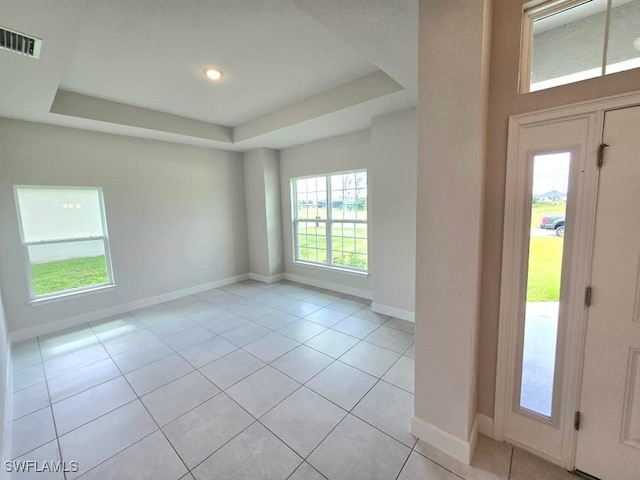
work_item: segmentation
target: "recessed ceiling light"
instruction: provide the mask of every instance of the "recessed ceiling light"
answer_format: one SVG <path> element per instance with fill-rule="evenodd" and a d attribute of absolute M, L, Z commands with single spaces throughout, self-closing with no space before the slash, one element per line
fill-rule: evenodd
<path fill-rule="evenodd" d="M 636 50 L 640 51 L 640 37 L 639 37 L 634 40 L 633 45 Z"/>
<path fill-rule="evenodd" d="M 222 72 L 219 70 L 211 68 L 206 68 L 205 71 L 206 76 L 211 80 L 220 80 L 222 77 Z"/>

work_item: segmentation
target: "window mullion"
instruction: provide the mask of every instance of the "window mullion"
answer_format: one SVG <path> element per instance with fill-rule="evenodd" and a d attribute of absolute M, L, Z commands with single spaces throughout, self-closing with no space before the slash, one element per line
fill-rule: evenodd
<path fill-rule="evenodd" d="M 521 52 L 520 65 L 521 72 L 520 77 L 520 93 L 529 93 L 530 89 L 532 64 L 533 40 L 533 27 L 534 19 L 530 14 L 526 14 L 523 23 Z"/>
<path fill-rule="evenodd" d="M 112 284 L 114 280 L 113 277 L 113 271 L 111 262 L 110 245 L 107 236 L 102 237 L 105 255 L 105 263 L 107 274 L 108 283 Z"/>
<path fill-rule="evenodd" d="M 601 71 L 601 76 L 606 75 L 606 70 L 608 58 L 608 49 L 609 41 L 610 27 L 611 13 L 613 0 L 607 0 L 607 8 L 605 22 L 605 26 L 603 46 L 602 66 Z"/>
<path fill-rule="evenodd" d="M 327 254 L 326 263 L 328 265 L 333 265 L 332 242 L 332 216 L 331 212 L 332 208 L 332 202 L 331 189 L 330 176 L 326 174 L 325 178 L 327 195 L 327 219 L 325 232 L 326 236 L 326 256 Z"/>
<path fill-rule="evenodd" d="M 299 260 L 299 240 L 298 238 L 299 234 L 299 224 L 298 226 L 299 221 L 296 219 L 294 219 L 293 224 L 293 240 L 294 256 L 294 260 Z"/>
<path fill-rule="evenodd" d="M 103 235 L 104 236 L 86 237 L 68 238 L 52 240 L 33 241 L 29 242 L 24 242 L 24 245 L 28 246 L 47 245 L 53 244 L 72 243 L 88 241 L 93 241 L 102 240 L 107 237 Z"/>
<path fill-rule="evenodd" d="M 296 181 L 292 179 L 291 183 L 292 199 L 291 206 L 293 214 L 292 213 L 293 225 L 293 238 L 294 260 L 300 260 L 299 255 L 299 230 L 298 205 L 298 201 Z"/>

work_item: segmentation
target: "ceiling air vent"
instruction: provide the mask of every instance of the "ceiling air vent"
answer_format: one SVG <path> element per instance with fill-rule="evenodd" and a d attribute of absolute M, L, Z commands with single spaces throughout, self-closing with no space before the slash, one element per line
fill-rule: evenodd
<path fill-rule="evenodd" d="M 26 56 L 39 59 L 42 40 L 37 38 L 26 35 L 0 26 L 0 50 L 8 50 Z"/>

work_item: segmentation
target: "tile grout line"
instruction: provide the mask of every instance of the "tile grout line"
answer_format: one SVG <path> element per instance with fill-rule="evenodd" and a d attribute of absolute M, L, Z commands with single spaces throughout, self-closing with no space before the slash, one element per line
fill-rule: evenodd
<path fill-rule="evenodd" d="M 260 418 L 264 417 L 297 391 L 304 387 L 315 393 L 342 410 L 346 412 L 342 419 L 332 428 L 312 450 L 306 457 L 303 457 L 303 463 L 308 461 L 307 460 L 313 453 L 331 434 L 350 414 L 361 421 L 403 446 L 409 449 L 409 453 L 405 462 L 407 461 L 414 447 L 409 447 L 395 438 L 374 425 L 354 414 L 353 411 L 357 406 L 380 381 L 382 381 L 380 376 L 374 384 L 349 411 L 309 387 L 305 385 L 335 362 L 340 361 L 339 358 L 334 358 L 332 362 L 326 366 L 289 395 L 275 405 L 262 415 Z M 300 456 L 296 451 L 267 426 L 262 423 L 259 419 L 255 419 L 263 426 L 298 455 Z M 401 354 L 400 357 L 387 369 L 383 375 L 384 376 L 402 356 Z M 371 376 L 376 377 L 367 373 L 362 371 L 364 373 Z M 398 476 L 401 473 L 402 469 L 398 472 Z M 414 445 L 417 443 L 417 439 L 415 440 Z M 412 347 L 410 345 L 407 350 Z M 314 468 L 313 465 L 309 464 Z M 346 351 L 343 355 L 347 353 Z"/>
<path fill-rule="evenodd" d="M 398 480 L 408 462 L 413 452 L 413 449 L 410 449 L 409 453 L 405 459 L 402 465 L 395 478 L 395 480 Z"/>
<path fill-rule="evenodd" d="M 360 309 L 348 314 L 336 310 L 336 312 L 342 314 L 346 314 L 347 316 L 341 320 L 340 320 L 333 325 L 328 327 L 322 324 L 318 324 L 326 329 L 311 337 L 304 342 L 299 342 L 296 340 L 286 336 L 278 331 L 284 328 L 290 324 L 288 324 L 283 326 L 277 329 L 273 329 L 269 327 L 265 328 L 272 331 L 266 335 L 269 335 L 274 332 L 279 334 L 296 342 L 297 344 L 295 347 L 279 356 L 269 362 L 265 362 L 261 359 L 252 354 L 248 351 L 244 350 L 244 347 L 261 339 L 265 337 L 264 336 L 257 339 L 252 342 L 241 347 L 235 345 L 233 346 L 237 347 L 235 350 L 215 359 L 200 367 L 197 367 L 194 365 L 181 355 L 181 352 L 187 349 L 200 344 L 209 339 L 204 340 L 203 342 L 199 342 L 195 344 L 180 350 L 177 350 L 169 345 L 164 341 L 162 337 L 158 337 L 155 341 L 160 340 L 164 344 L 168 346 L 174 353 L 170 355 L 176 354 L 182 358 L 190 364 L 190 366 L 195 369 L 185 375 L 187 375 L 196 371 L 204 376 L 200 370 L 206 366 L 239 350 L 241 350 L 246 353 L 252 356 L 265 363 L 261 368 L 250 374 L 244 377 L 233 384 L 227 387 L 227 389 L 221 389 L 213 382 L 207 378 L 207 380 L 217 387 L 220 391 L 215 395 L 195 406 L 191 409 L 178 417 L 178 418 L 196 408 L 215 397 L 220 393 L 223 393 L 241 408 L 246 411 L 241 405 L 237 404 L 238 403 L 226 394 L 226 390 L 227 390 L 243 380 L 263 369 L 268 365 L 275 369 L 275 370 L 296 382 L 299 386 L 293 391 L 279 402 L 264 413 L 260 418 L 262 418 L 292 395 L 299 390 L 300 390 L 304 385 L 307 389 L 306 384 L 314 378 L 331 365 L 337 361 L 345 354 L 353 348 L 365 340 L 366 337 L 370 335 L 381 327 L 385 325 L 392 317 L 388 318 L 385 322 L 378 324 L 374 330 L 373 330 L 363 338 L 354 337 L 345 332 L 341 332 L 332 328 L 336 324 L 350 317 L 354 317 L 367 322 L 374 323 L 369 321 L 369 320 L 354 316 L 356 315 L 354 314 L 370 305 L 369 303 L 365 303 Z M 324 332 L 329 329 L 350 336 L 358 340 L 356 344 L 355 344 L 344 352 L 337 358 L 329 356 L 327 356 L 333 360 L 305 382 L 305 384 L 301 384 L 296 380 L 291 377 L 289 377 L 286 373 L 282 372 L 272 365 L 272 363 L 286 355 L 292 351 L 296 349 L 301 345 L 305 345 L 308 348 L 310 348 L 324 355 L 327 355 L 324 353 L 314 349 L 305 343 L 309 341 Z M 171 443 L 162 430 L 162 428 L 155 420 L 146 407 L 142 401 L 142 399 L 131 385 L 125 375 L 120 368 L 115 362 L 112 355 L 106 348 L 104 345 L 104 341 L 95 334 L 95 330 L 93 328 L 90 324 L 86 324 L 87 326 L 93 333 L 96 337 L 99 343 L 107 353 L 109 359 L 114 362 L 120 374 L 131 388 L 136 396 L 136 399 L 140 401 L 143 405 L 148 413 L 156 424 L 159 430 L 162 431 L 165 438 L 171 445 L 175 452 L 175 449 Z M 405 349 L 405 350 L 393 363 L 383 374 L 383 375 L 377 378 L 374 384 L 356 404 L 350 411 L 346 411 L 341 407 L 328 399 L 327 400 L 342 410 L 346 412 L 345 416 L 342 419 L 336 426 L 340 424 L 350 413 L 353 414 L 352 412 L 357 406 L 360 402 L 371 390 L 376 385 L 381 381 L 383 376 L 394 366 L 409 348 L 411 348 L 411 345 Z M 164 305 L 180 314 L 180 318 L 186 318 L 192 321 L 200 326 L 205 326 L 207 322 L 201 324 L 189 317 L 192 315 L 204 312 L 194 312 L 194 314 L 188 314 L 177 310 L 170 306 L 163 303 Z M 250 424 L 252 425 L 257 422 L 261 424 L 265 428 L 268 430 L 288 447 L 301 458 L 288 444 L 281 439 L 274 433 L 265 426 L 259 419 L 255 417 L 249 412 L 247 412 L 251 417 L 256 420 Z M 150 329 L 152 327 L 145 324 L 137 317 L 130 312 L 127 312 L 128 315 L 135 319 L 144 326 L 138 330 Z M 228 312 L 235 314 L 233 311 L 224 309 L 205 299 L 200 298 L 196 296 L 193 297 L 197 298 L 202 301 L 209 303 L 215 307 Z M 302 319 L 306 319 L 306 317 L 300 317 L 296 314 L 292 314 L 281 309 L 275 308 L 275 309 L 296 317 L 298 319 L 289 323 L 293 323 Z M 144 394 L 146 395 L 150 393 L 179 379 L 185 376 L 184 375 L 170 381 L 163 385 L 158 387 L 158 388 Z M 152 342 L 148 342 L 138 346 L 129 350 L 120 353 L 122 354 L 126 353 L 130 351 L 133 351 L 139 348 L 142 348 Z M 313 311 L 306 314 L 309 315 L 314 312 L 324 308 L 328 308 L 329 304 L 325 306 L 318 306 L 317 304 L 313 304 L 319 307 Z M 131 373 L 134 371 L 161 360 L 163 359 L 159 359 L 155 361 L 137 368 L 127 373 Z M 374 426 L 369 424 L 372 427 L 394 440 L 396 439 L 394 438 Z M 224 337 L 217 333 L 212 331 L 215 336 L 211 338 L 220 338 L 227 341 Z M 176 450 L 176 453 L 183 463 L 189 472 L 193 471 L 189 469 L 184 461 L 180 456 Z M 298 299 L 294 297 L 288 297 L 297 301 L 311 303 L 305 300 Z M 254 324 L 260 325 L 253 320 L 249 320 L 245 316 L 244 319 Z M 322 440 L 316 447 L 317 448 L 335 428 L 335 427 Z M 370 376 L 370 374 L 350 365 L 349 366 L 366 374 Z M 307 460 L 308 456 L 304 458 L 302 463 L 298 466 L 294 472 Z M 141 439 L 136 442 L 128 447 L 127 447 L 116 454 L 120 453 L 136 443 L 137 443 L 143 439 Z M 94 386 L 101 385 L 113 379 L 111 379 Z M 231 292 L 229 294 L 237 296 L 238 298 L 242 297 Z M 163 322 L 159 324 L 170 321 L 173 319 L 168 319 Z M 45 382 L 49 381 L 46 377 L 46 371 L 45 373 Z M 89 366 L 98 362 L 95 362 L 84 366 Z M 59 438 L 57 434 L 57 429 L 56 431 L 56 439 L 58 440 Z M 50 401 L 49 408 L 52 409 L 52 405 Z M 91 470 L 104 462 L 104 461 L 92 468 Z M 58 447 L 61 454 L 60 448 L 59 441 L 58 442 Z M 331 303 L 335 303 L 341 299 L 339 299 Z M 219 448 L 221 448 L 229 442 L 227 442 Z M 131 403 L 136 400 L 132 400 L 132 402 L 128 402 L 127 404 Z M 104 414 L 96 418 L 99 418 L 106 414 Z M 181 332 L 176 332 L 176 334 L 183 333 Z M 391 351 L 396 354 L 399 352 Z M 266 327 L 263 324 L 259 326 Z M 387 348 L 376 345 L 381 348 Z M 77 392 L 75 395 L 83 392 Z M 74 395 L 70 396 L 65 398 L 70 398 Z M 42 359 L 42 352 L 40 352 L 41 357 Z M 108 412 L 109 413 L 115 410 L 115 409 Z M 281 294 L 276 293 L 276 295 L 281 295 Z M 190 296 L 188 296 L 181 298 L 186 298 Z M 148 330 L 152 333 L 154 331 Z M 287 296 L 286 294 L 282 294 L 282 295 Z M 233 328 L 228 331 L 234 330 Z M 396 330 L 405 331 L 400 329 Z M 340 297 L 343 299 L 346 297 Z M 262 302 L 258 302 L 259 305 Z M 270 308 L 274 308 L 268 305 Z M 225 331 L 220 333 L 226 333 Z M 357 415 L 356 418 L 360 418 Z M 147 436 L 142 438 L 147 438 L 148 434 Z M 267 316 L 266 314 L 262 317 Z M 399 389 L 400 387 L 395 386 Z M 278 313 L 277 311 L 273 313 Z M 306 321 L 311 321 L 310 319 Z M 394 328 L 393 326 L 389 328 Z M 229 342 L 232 344 L 234 342 Z M 167 358 L 166 356 L 162 358 Z M 375 378 L 377 376 L 372 376 Z M 82 391 L 89 390 L 87 389 Z M 158 430 L 155 430 L 153 433 Z M 323 399 L 322 395 L 320 395 Z M 96 419 L 90 420 L 92 421 Z M 315 451 L 315 449 L 311 452 Z M 48 382 L 47 387 L 48 389 Z M 174 421 L 175 419 L 171 420 Z M 44 366 L 44 360 L 43 363 Z M 264 289 L 267 290 L 269 289 Z M 136 332 L 131 332 L 134 333 Z M 409 332 L 404 332 L 407 333 Z M 119 337 L 114 337 L 117 338 Z M 366 342 L 369 343 L 371 342 Z M 84 367 L 79 367 L 82 368 Z M 24 387 L 27 388 L 29 387 Z M 94 387 L 89 387 L 92 388 Z M 318 392 L 313 392 L 316 393 Z M 122 406 L 118 407 L 119 408 Z M 53 411 L 52 414 L 53 416 Z M 367 423 L 369 422 L 364 422 Z M 80 427 L 75 427 L 78 428 Z M 403 442 L 398 442 L 401 443 Z"/>
<path fill-rule="evenodd" d="M 254 374 L 270 365 L 265 363 L 261 368 L 243 378 L 232 385 L 223 390 L 221 388 L 221 392 L 241 409 L 249 415 L 253 420 L 250 424 L 239 432 L 213 452 L 208 455 L 191 469 L 188 472 L 190 473 L 225 446 L 249 428 L 256 423 L 258 423 L 268 430 L 297 455 L 301 458 L 289 445 L 272 432 L 265 425 L 260 422 L 259 418 L 254 415 L 227 393 L 227 390 Z M 265 415 L 274 408 L 285 400 L 294 393 L 303 387 L 304 385 L 296 381 L 299 385 L 296 389 L 284 398 L 261 416 L 260 418 Z M 178 419 L 183 415 L 179 415 Z"/>
<path fill-rule="evenodd" d="M 440 463 L 435 460 L 428 457 L 416 449 L 418 443 L 421 439 L 417 439 L 413 448 L 412 449 L 412 453 L 416 453 L 428 461 L 448 472 L 458 478 L 462 480 L 466 480 L 466 479 L 452 470 L 446 466 Z M 509 479 L 504 479 L 507 480 Z"/>
<path fill-rule="evenodd" d="M 79 325 L 76 328 L 82 325 L 86 325 L 86 327 L 81 327 L 91 330 L 97 341 L 96 344 L 101 344 L 107 352 L 113 361 L 113 357 L 125 354 L 136 350 L 144 347 L 156 341 L 160 341 L 174 351 L 174 352 L 179 354 L 179 352 L 196 345 L 205 341 L 199 342 L 184 349 L 177 350 L 165 341 L 164 338 L 179 334 L 184 332 L 175 332 L 174 334 L 160 337 L 151 330 L 155 325 L 149 325 L 143 322 L 143 319 L 138 317 L 132 312 L 125 312 L 121 315 L 118 315 L 106 318 L 106 319 L 97 320 L 98 323 L 103 320 L 108 320 L 109 318 L 116 317 L 124 316 L 129 317 L 142 325 L 134 331 L 125 333 L 121 335 L 111 338 L 107 340 L 100 339 L 100 333 L 96 333 L 94 326 L 90 323 L 97 323 L 93 322 Z M 370 304 L 365 304 L 361 309 L 354 312 L 350 314 L 346 314 L 347 316 L 340 320 L 329 326 L 309 320 L 307 317 L 313 313 L 324 308 L 328 308 L 328 306 L 321 306 L 316 310 L 305 315 L 306 316 L 301 317 L 296 314 L 292 314 L 276 307 L 269 307 L 281 312 L 294 316 L 298 319 L 291 322 L 281 327 L 276 329 L 266 326 L 257 322 L 258 319 L 254 319 L 252 320 L 245 317 L 240 317 L 248 322 L 269 329 L 273 333 L 277 333 L 281 335 L 286 336 L 279 331 L 297 321 L 304 320 L 309 321 L 326 329 L 311 337 L 303 342 L 299 342 L 299 341 L 290 337 L 286 337 L 303 344 L 307 342 L 316 336 L 319 335 L 329 329 L 357 339 L 361 342 L 363 340 L 372 333 L 377 330 L 382 326 L 386 325 L 392 317 L 386 320 L 382 323 L 373 322 L 369 320 L 359 317 L 355 315 L 358 311 L 362 310 Z M 124 337 L 128 335 L 132 335 L 140 332 L 145 330 L 148 331 L 157 337 L 155 340 L 137 345 L 130 349 L 121 352 L 116 355 L 112 355 L 106 348 L 105 343 L 115 339 Z M 348 333 L 337 330 L 333 328 L 334 326 L 350 317 L 354 317 L 361 320 L 366 321 L 370 323 L 377 324 L 377 327 L 363 338 L 356 337 Z M 242 325 L 219 333 L 209 329 L 206 325 L 208 322 L 201 323 L 193 319 L 194 316 L 205 312 L 205 311 L 190 313 L 178 310 L 165 303 L 159 303 L 158 305 L 163 305 L 175 312 L 177 316 L 176 318 L 172 318 L 161 320 L 156 324 L 159 325 L 180 319 L 186 319 L 192 321 L 197 324 L 194 328 L 201 326 L 211 331 L 216 335 L 226 340 L 222 335 L 236 329 L 241 327 Z M 64 357 L 66 355 L 61 355 L 53 357 L 49 359 L 45 360 L 41 352 L 40 354 L 41 361 L 30 365 L 25 366 L 17 370 L 18 371 L 28 368 L 32 367 L 39 364 L 43 366 L 43 368 L 46 361 L 54 360 L 58 358 Z M 231 313 L 237 315 L 233 311 L 224 309 L 215 304 L 204 299 L 194 296 L 194 298 L 197 298 L 201 301 L 208 303 L 214 307 L 222 310 L 228 313 Z M 56 376 L 62 376 L 85 367 L 92 365 L 103 360 L 98 360 L 77 368 Z M 145 364 L 137 368 L 126 373 L 130 373 L 149 364 Z M 16 390 L 16 392 L 30 387 L 34 385 L 30 385 L 19 390 Z M 345 314 L 345 312 L 334 310 L 336 313 Z M 288 297 L 298 301 L 304 301 L 302 300 L 298 300 L 293 297 Z M 183 298 L 187 298 L 190 296 L 180 297 Z M 403 331 L 405 330 L 397 329 L 396 330 Z M 244 298 L 239 296 L 238 296 L 238 298 Z M 45 378 L 46 376 L 46 369 L 45 371 Z M 155 305 L 148 307 L 147 308 L 155 306 Z M 260 305 L 260 302 L 256 303 Z M 91 348 L 89 346 L 85 348 Z M 386 348 L 385 346 L 380 348 Z M 259 337 L 256 341 L 260 339 Z M 216 319 L 214 318 L 212 321 Z M 77 350 L 79 351 L 83 349 Z"/>
<path fill-rule="evenodd" d="M 136 399 L 143 407 L 149 416 L 156 425 L 158 430 L 155 430 L 148 435 L 119 451 L 112 456 L 91 468 L 93 469 L 104 463 L 108 460 L 123 452 L 134 445 L 140 442 L 140 441 L 158 431 L 160 431 L 165 439 L 169 444 L 185 467 L 188 473 L 190 471 L 183 459 L 169 440 L 159 424 L 148 409 L 142 400 L 140 396 L 120 369 L 120 367 L 116 364 L 111 355 L 110 352 L 106 351 L 112 361 L 116 366 L 122 377 L 127 383 L 136 397 Z M 107 349 L 103 345 L 103 348 Z M 166 385 L 172 382 L 168 382 Z M 100 343 L 102 341 L 99 339 Z M 218 395 L 216 394 L 214 397 Z M 208 401 L 208 399 L 204 401 Z M 115 411 L 115 409 L 111 411 Z M 188 372 L 191 373 L 193 372 Z M 178 377 L 181 378 L 183 377 Z M 152 392 L 147 392 L 150 393 Z M 120 408 L 122 407 L 117 407 Z"/>
<path fill-rule="evenodd" d="M 262 423 L 259 419 L 264 417 L 296 392 L 304 387 L 310 390 L 324 398 L 326 398 L 316 392 L 310 389 L 306 385 L 301 383 L 289 376 L 287 374 L 276 369 L 276 370 L 296 382 L 299 386 L 293 391 L 288 395 L 278 402 L 259 417 L 255 417 L 252 413 L 247 410 L 240 404 L 230 395 L 226 391 L 242 381 L 267 367 L 272 365 L 265 363 L 266 364 L 256 371 L 248 375 L 227 388 L 223 393 L 253 418 L 254 418 L 254 422 L 243 430 L 243 431 L 247 429 L 255 423 L 258 423 L 266 429 L 291 450 L 294 454 L 303 459 L 303 461 L 296 469 L 305 462 L 308 457 L 312 452 L 306 457 L 303 457 L 297 453 L 294 449 L 267 426 Z M 232 439 L 227 442 L 221 446 L 209 455 L 192 469 L 191 472 L 200 465 L 213 455 L 219 450 L 229 443 Z M 330 399 L 325 399 L 330 402 L 342 410 L 346 412 L 345 416 L 341 420 L 336 426 L 338 425 L 348 416 L 349 412 L 344 409 L 331 401 Z M 319 372 L 316 375 L 320 373 L 330 365 L 334 363 L 338 359 L 332 359 L 335 360 L 326 366 Z M 326 438 L 326 435 L 316 447 L 320 445 Z M 250 352 L 245 352 L 247 353 L 253 356 Z M 332 432 L 328 432 L 327 436 L 331 433 Z M 310 381 L 311 379 L 307 380 Z"/>
<path fill-rule="evenodd" d="M 509 467 L 507 479 L 511 479 L 512 468 L 513 464 L 513 460 L 514 452 L 515 448 L 512 446 L 510 454 Z"/>
<path fill-rule="evenodd" d="M 290 480 L 297 471 L 304 465 L 309 465 L 309 467 L 313 469 L 313 471 L 317 473 L 321 478 L 327 480 L 327 477 L 320 472 L 314 467 L 310 464 L 304 460 L 303 461 L 285 480 Z"/>
<path fill-rule="evenodd" d="M 58 454 L 61 461 L 64 462 L 58 432 L 57 425 L 53 409 L 53 403 L 51 398 L 48 380 L 46 375 L 46 371 L 44 367 L 44 358 L 41 347 L 40 338 L 38 338 L 38 347 L 43 364 L 43 368 L 45 379 L 45 384 L 47 391 L 49 407 L 52 421 L 54 428 L 55 439 L 58 449 Z M 66 469 L 63 469 L 63 476 L 66 480 L 67 474 Z"/>
<path fill-rule="evenodd" d="M 74 478 L 78 479 L 82 479 L 86 475 L 105 463 L 112 459 L 121 453 L 138 444 L 152 435 L 159 431 L 155 430 L 151 432 L 125 448 L 119 451 L 100 462 L 81 474 L 81 475 Z M 135 399 L 129 402 L 122 406 L 128 405 L 136 401 L 138 399 Z"/>
<path fill-rule="evenodd" d="M 104 346 L 103 342 L 96 336 L 98 340 L 97 344 L 99 343 L 107 355 L 109 357 L 82 366 L 78 368 L 69 371 L 63 374 L 47 379 L 45 368 L 45 381 L 49 380 L 53 380 L 59 377 L 73 373 L 83 368 L 89 367 L 106 360 L 111 360 L 120 373 L 120 376 L 126 377 L 125 376 L 147 366 L 165 359 L 173 355 L 179 354 L 174 349 L 164 342 L 165 345 L 173 351 L 173 353 L 149 363 L 136 368 L 126 373 L 123 372 L 114 360 L 112 355 Z M 105 384 L 113 380 L 118 377 L 114 377 L 98 383 L 86 388 L 66 397 L 60 399 L 55 402 L 50 403 L 59 403 L 72 397 L 85 392 L 91 389 Z M 137 346 L 137 347 L 120 353 L 122 354 L 132 352 L 139 348 L 143 348 L 156 341 L 162 341 L 159 337 L 158 340 L 154 340 L 145 344 Z M 126 334 L 115 338 L 120 338 L 127 335 Z M 91 325 L 87 324 L 92 331 Z"/>
<path fill-rule="evenodd" d="M 39 361 L 34 363 L 31 365 L 27 365 L 16 371 L 18 371 L 38 365 L 43 369 L 43 381 L 22 388 L 18 390 L 12 391 L 12 395 L 19 392 L 35 386 L 41 383 L 44 383 L 47 389 L 49 405 L 33 411 L 18 418 L 12 419 L 12 420 L 17 420 L 48 407 L 52 407 L 53 403 L 51 400 L 50 391 L 48 385 L 49 381 L 62 376 L 70 374 L 86 367 L 89 367 L 107 359 L 113 360 L 113 357 L 104 344 L 104 342 L 95 331 L 93 326 L 89 323 L 85 323 L 72 327 L 72 330 L 89 330 L 96 337 L 96 341 L 94 345 L 100 345 L 107 355 L 107 358 L 88 363 L 77 368 L 75 368 L 64 373 L 56 375 L 50 378 L 47 375 L 45 365 L 47 361 L 52 361 L 56 359 L 64 357 L 66 355 L 71 355 L 86 348 L 91 348 L 93 344 L 73 352 L 52 357 L 46 360 L 45 361 L 40 342 L 40 337 L 36 337 L 37 346 Z M 90 389 L 104 384 L 114 379 L 109 379 L 86 389 L 79 391 L 67 397 L 61 399 L 54 403 L 58 403 Z M 148 330 L 152 327 L 147 326 L 130 312 L 126 312 L 123 314 L 139 322 L 144 326 L 137 330 L 139 331 L 144 330 Z M 171 355 L 180 353 L 161 339 L 163 338 L 157 337 L 157 339 L 153 341 L 160 341 L 173 351 Z M 142 348 L 152 342 L 148 342 L 144 344 L 138 345 L 134 348 L 119 353 L 122 354 Z M 135 331 L 133 332 L 129 332 L 109 340 L 123 337 L 127 335 L 138 333 Z M 177 319 L 169 319 L 158 322 L 160 324 Z M 121 376 L 125 375 L 118 366 Z M 186 318 L 188 317 L 182 314 L 181 313 L 180 318 Z M 142 367 L 141 366 L 127 373 L 130 373 Z M 41 444 L 38 448 L 45 444 Z M 162 360 L 160 358 L 156 361 Z M 218 336 L 214 331 L 213 333 Z M 169 305 L 168 308 L 172 308 Z M 155 363 L 154 361 L 149 363 Z M 198 368 L 194 366 L 194 368 Z"/>

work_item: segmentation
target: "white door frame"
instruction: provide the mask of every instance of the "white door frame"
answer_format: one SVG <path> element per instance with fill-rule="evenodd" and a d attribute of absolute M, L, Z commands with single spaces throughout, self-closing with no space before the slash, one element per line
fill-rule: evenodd
<path fill-rule="evenodd" d="M 593 245 L 598 173 L 595 163 L 603 129 L 605 111 L 640 105 L 640 92 L 635 92 L 509 117 L 509 125 L 504 224 L 499 330 L 494 419 L 494 438 L 515 444 L 567 469 L 573 470 L 575 464 L 576 432 L 573 427 L 574 412 L 579 411 L 580 396 L 586 327 L 586 311 L 584 307 L 582 294 L 589 280 Z M 569 284 L 562 288 L 571 293 L 571 303 L 566 305 L 566 349 L 557 353 L 562 356 L 564 382 L 559 411 L 562 434 L 562 455 L 552 456 L 528 444 L 522 439 L 510 438 L 506 432 L 507 418 L 511 414 L 517 362 L 516 354 L 518 342 L 518 317 L 523 312 L 524 298 L 519 298 L 522 291 L 523 251 L 525 242 L 524 233 L 520 227 L 528 213 L 525 208 L 526 194 L 521 188 L 523 177 L 528 175 L 526 162 L 521 153 L 520 136 L 524 129 L 589 116 L 586 159 L 594 168 L 585 169 L 583 177 L 574 187 L 575 203 L 574 217 L 580 230 L 572 232 L 575 240 L 573 251 L 566 250 L 565 255 L 570 255 Z"/>

